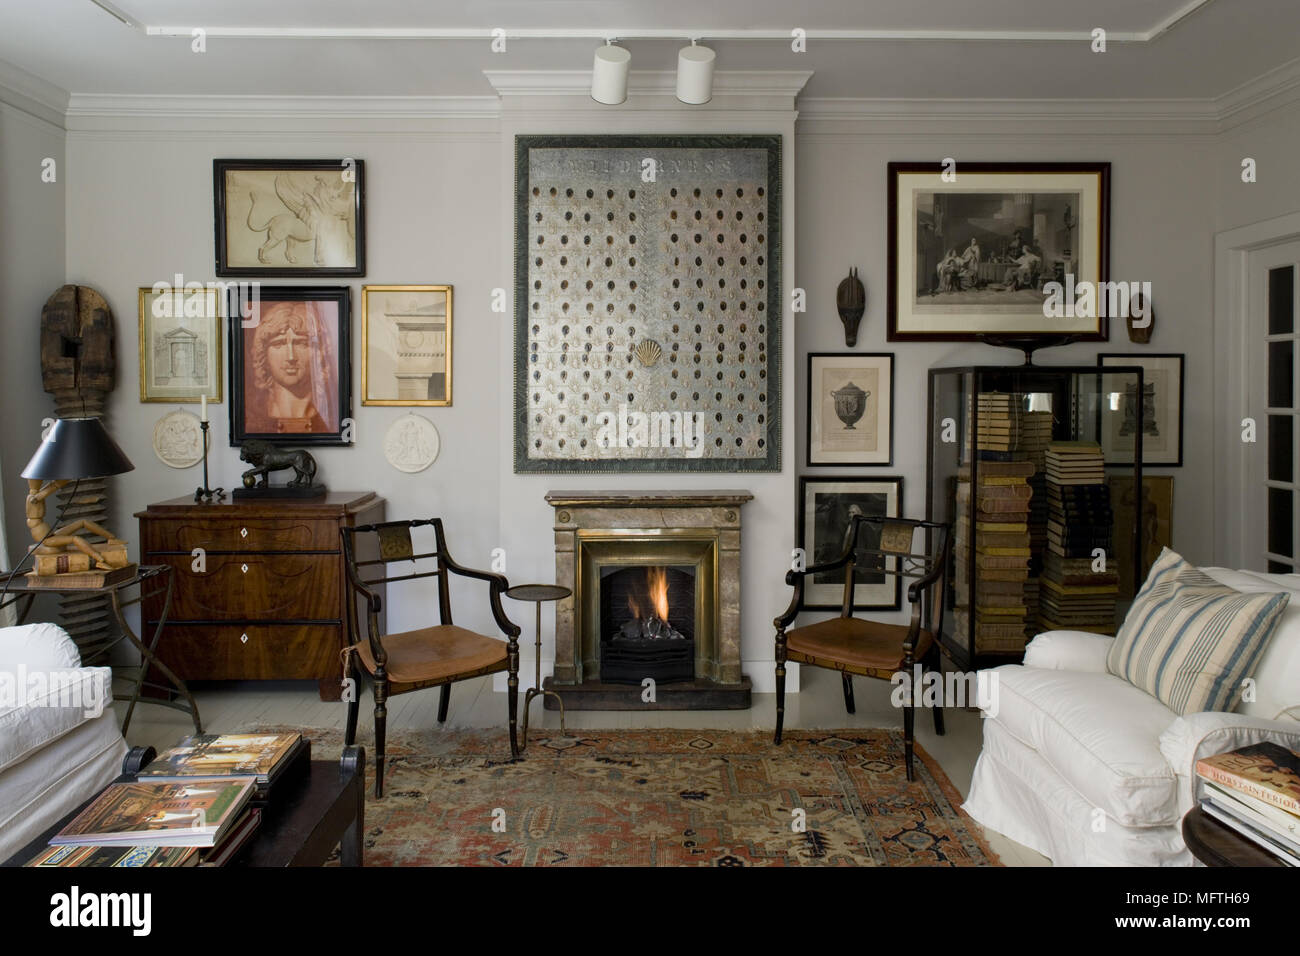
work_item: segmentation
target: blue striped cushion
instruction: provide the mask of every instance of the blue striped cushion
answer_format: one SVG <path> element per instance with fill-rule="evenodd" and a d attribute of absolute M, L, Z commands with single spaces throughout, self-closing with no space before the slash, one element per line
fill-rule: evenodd
<path fill-rule="evenodd" d="M 1241 695 L 1243 679 L 1251 676 L 1272 637 L 1289 600 L 1289 593 L 1242 593 L 1215 581 L 1166 547 L 1154 564 L 1126 616 L 1107 658 L 1108 670 L 1155 697 L 1179 715 L 1198 711 L 1230 711 Z"/>

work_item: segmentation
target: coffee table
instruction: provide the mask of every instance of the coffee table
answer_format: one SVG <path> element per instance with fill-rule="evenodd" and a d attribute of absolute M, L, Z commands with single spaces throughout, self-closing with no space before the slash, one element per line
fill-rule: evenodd
<path fill-rule="evenodd" d="M 345 747 L 340 762 L 304 759 L 302 768 L 284 771 L 293 775 L 277 782 L 263 811 L 261 823 L 251 840 L 228 865 L 258 867 L 322 866 L 338 845 L 342 866 L 361 866 L 363 853 L 365 752 L 361 746 Z M 19 868 L 39 854 L 48 845 L 48 841 L 89 804 L 88 800 L 0 865 Z M 153 748 L 133 748 L 123 761 L 123 773 L 113 782 L 129 782 L 157 755 Z"/>
<path fill-rule="evenodd" d="M 1286 865 L 1283 861 L 1212 817 L 1198 806 L 1189 811 L 1182 820 L 1181 831 L 1185 844 L 1197 860 L 1209 867 L 1281 867 Z"/>

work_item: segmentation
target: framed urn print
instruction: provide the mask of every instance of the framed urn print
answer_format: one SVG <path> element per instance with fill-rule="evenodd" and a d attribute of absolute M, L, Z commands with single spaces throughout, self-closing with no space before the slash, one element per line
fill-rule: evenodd
<path fill-rule="evenodd" d="M 140 370 L 140 402 L 199 403 L 204 396 L 211 402 L 222 402 L 222 324 L 224 301 L 218 291 L 212 288 L 180 289 L 162 284 L 138 290 Z"/>
<path fill-rule="evenodd" d="M 1141 420 L 1142 466 L 1182 466 L 1184 354 L 1159 354 L 1142 352 L 1129 354 L 1098 354 L 1098 363 L 1103 369 L 1101 419 L 1099 428 L 1102 450 L 1107 465 L 1133 465 L 1139 416 Z M 1138 396 L 1136 382 L 1122 381 L 1119 375 L 1104 375 L 1105 366 L 1139 366 L 1143 368 L 1142 396 Z"/>
<path fill-rule="evenodd" d="M 807 460 L 808 466 L 861 465 L 892 465 L 892 405 L 894 356 L 890 353 L 809 353 L 808 360 L 807 428 L 808 441 Z"/>
<path fill-rule="evenodd" d="M 230 442 L 235 447 L 252 438 L 288 445 L 350 445 L 351 385 L 350 379 L 349 294 L 348 287 L 260 287 L 259 294 L 243 301 L 237 291 L 230 292 Z"/>
<path fill-rule="evenodd" d="M 1098 285 L 1108 280 L 1110 163 L 969 163 L 948 161 L 944 164 L 932 162 L 891 162 L 888 167 L 888 341 L 958 341 L 1007 336 L 1106 340 L 1109 331 L 1104 308 L 1096 309 Z M 1093 287 L 1092 308 L 1078 297 L 1086 286 Z"/>
<path fill-rule="evenodd" d="M 365 276 L 365 161 L 347 158 L 334 160 L 268 160 L 214 159 L 213 164 L 215 217 L 216 275 L 223 277 L 264 278 Z"/>
<path fill-rule="evenodd" d="M 798 512 L 797 542 L 804 551 L 808 567 L 833 560 L 843 551 L 852 516 L 859 513 L 887 517 L 901 517 L 903 479 L 899 477 L 840 477 L 801 477 L 799 484 L 800 505 Z M 901 605 L 901 577 L 884 573 L 886 557 L 868 553 L 879 547 L 879 528 L 863 526 L 858 543 L 861 552 L 858 558 L 853 606 L 864 609 L 898 609 Z M 844 569 L 806 577 L 802 605 L 807 609 L 840 609 L 844 593 Z"/>
<path fill-rule="evenodd" d="M 395 406 L 451 406 L 452 399 L 452 287 L 448 285 L 367 285 L 362 288 L 362 360 L 361 375 L 362 405 Z"/>

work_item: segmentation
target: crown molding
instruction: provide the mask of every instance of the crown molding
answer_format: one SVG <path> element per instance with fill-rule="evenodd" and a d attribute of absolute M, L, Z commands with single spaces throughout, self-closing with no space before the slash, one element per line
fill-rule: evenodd
<path fill-rule="evenodd" d="M 1300 100 L 1300 58 L 1296 58 L 1273 69 L 1215 98 L 1213 102 L 1217 117 L 1220 131 L 1226 131 L 1248 122 L 1262 115 Z"/>
<path fill-rule="evenodd" d="M 65 127 L 65 115 L 70 95 L 67 91 L 4 60 L 0 60 L 0 101 L 12 107 L 53 125 L 61 129 Z"/>
<path fill-rule="evenodd" d="M 592 71 L 588 70 L 517 70 L 483 71 L 483 75 L 500 97 L 541 96 L 590 98 Z M 713 98 L 757 100 L 771 98 L 782 98 L 790 109 L 812 75 L 812 71 L 733 71 L 719 70 L 713 74 Z M 676 71 L 633 70 L 628 73 L 628 99 L 666 96 L 675 97 Z"/>

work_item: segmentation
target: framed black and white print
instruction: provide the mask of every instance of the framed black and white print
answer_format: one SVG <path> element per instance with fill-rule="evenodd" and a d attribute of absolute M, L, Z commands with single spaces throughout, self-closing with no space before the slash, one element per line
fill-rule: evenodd
<path fill-rule="evenodd" d="M 333 160 L 273 160 L 213 159 L 216 274 L 221 277 L 258 278 L 289 278 L 356 277 L 365 276 L 365 161 L 348 158 Z"/>
<path fill-rule="evenodd" d="M 1132 465 L 1138 427 L 1138 409 L 1141 404 L 1142 466 L 1181 466 L 1183 461 L 1183 375 L 1185 358 L 1182 353 L 1104 353 L 1098 355 L 1098 366 L 1140 366 L 1143 370 L 1142 396 L 1137 395 L 1138 386 L 1126 376 L 1102 374 L 1100 444 L 1107 465 Z"/>
<path fill-rule="evenodd" d="M 808 568 L 835 559 L 842 552 L 852 517 L 858 513 L 888 517 L 901 517 L 903 477 L 804 477 L 800 478 L 797 542 L 804 551 Z M 869 536 L 879 534 L 879 528 L 864 526 L 858 542 L 861 553 L 858 560 L 853 606 L 864 609 L 898 609 L 901 605 L 901 578 L 871 568 L 883 568 L 882 561 L 896 561 L 864 552 L 879 547 L 879 541 L 869 541 Z M 807 609 L 840 609 L 844 593 L 843 568 L 832 572 L 812 575 L 805 579 L 802 606 Z"/>
<path fill-rule="evenodd" d="M 1096 308 L 1100 283 L 1107 282 L 1109 255 L 1109 162 L 967 163 L 958 161 L 949 165 L 935 162 L 891 162 L 888 166 L 888 247 L 887 336 L 889 341 L 971 341 L 987 336 L 1069 336 L 1084 340 L 1107 340 L 1108 326 L 1104 308 Z M 1074 308 L 1074 301 L 1086 284 L 1092 284 L 1094 307 Z"/>
<path fill-rule="evenodd" d="M 893 430 L 893 411 L 892 407 L 894 354 L 890 353 L 809 353 L 808 360 L 807 424 L 807 464 L 811 466 L 888 466 L 892 464 Z"/>

